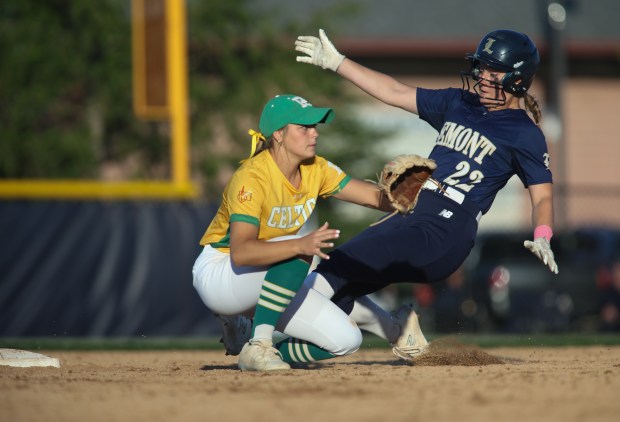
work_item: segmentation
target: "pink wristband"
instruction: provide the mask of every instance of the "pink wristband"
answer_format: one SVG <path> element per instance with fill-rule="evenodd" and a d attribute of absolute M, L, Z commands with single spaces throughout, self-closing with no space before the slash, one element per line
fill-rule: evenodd
<path fill-rule="evenodd" d="M 553 234 L 551 227 L 547 225 L 540 225 L 535 228 L 534 233 L 534 239 L 538 238 L 543 237 L 549 242 Z"/>

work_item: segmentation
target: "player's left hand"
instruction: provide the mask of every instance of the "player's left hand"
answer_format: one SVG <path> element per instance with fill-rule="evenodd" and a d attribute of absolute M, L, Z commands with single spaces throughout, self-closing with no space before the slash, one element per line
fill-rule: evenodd
<path fill-rule="evenodd" d="M 543 237 L 539 237 L 532 241 L 528 240 L 524 242 L 524 246 L 540 259 L 553 273 L 558 274 L 558 267 L 555 261 L 554 254 L 552 250 L 549 242 Z"/>
<path fill-rule="evenodd" d="M 306 54 L 308 56 L 296 56 L 296 62 L 309 63 L 322 67 L 324 69 L 329 69 L 336 72 L 338 68 L 346 56 L 340 54 L 328 38 L 323 29 L 319 29 L 319 33 L 320 39 L 313 36 L 299 36 L 295 43 L 295 50 Z"/>

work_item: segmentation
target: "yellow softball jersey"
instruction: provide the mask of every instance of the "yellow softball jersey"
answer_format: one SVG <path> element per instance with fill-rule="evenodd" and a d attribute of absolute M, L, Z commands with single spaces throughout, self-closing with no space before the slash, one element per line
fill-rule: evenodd
<path fill-rule="evenodd" d="M 235 221 L 253 224 L 259 227 L 258 240 L 265 240 L 296 233 L 309 218 L 314 209 L 319 196 L 325 198 L 340 192 L 351 179 L 340 168 L 318 155 L 309 163 L 300 165 L 301 181 L 299 189 L 294 188 L 280 171 L 268 150 L 266 150 L 245 161 L 234 174 L 224 189 L 222 201 L 217 213 L 200 242 L 203 246 L 209 244 L 213 247 L 225 252 L 229 252 L 230 223 Z"/>

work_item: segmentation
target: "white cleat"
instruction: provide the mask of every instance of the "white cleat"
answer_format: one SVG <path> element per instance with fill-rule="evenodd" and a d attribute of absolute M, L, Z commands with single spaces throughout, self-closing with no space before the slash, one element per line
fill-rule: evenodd
<path fill-rule="evenodd" d="M 393 353 L 400 358 L 409 361 L 415 360 L 428 352 L 429 344 L 421 330 L 417 314 L 414 311 L 412 305 L 408 304 L 402 306 L 392 314 L 393 318 L 401 327 L 401 334 L 395 343 L 393 343 Z"/>
<path fill-rule="evenodd" d="M 257 340 L 251 340 L 245 344 L 239 356 L 238 367 L 243 371 L 281 371 L 290 369 L 290 365 L 282 360 L 282 357 L 277 349 L 273 347 L 271 342 L 265 342 Z"/>
<path fill-rule="evenodd" d="M 221 325 L 222 331 L 222 337 L 220 342 L 224 344 L 226 351 L 226 355 L 230 355 L 235 356 L 239 355 L 245 343 L 247 343 L 251 337 L 252 325 L 252 320 L 242 315 L 236 315 L 226 316 L 216 315 L 217 318 Z"/>

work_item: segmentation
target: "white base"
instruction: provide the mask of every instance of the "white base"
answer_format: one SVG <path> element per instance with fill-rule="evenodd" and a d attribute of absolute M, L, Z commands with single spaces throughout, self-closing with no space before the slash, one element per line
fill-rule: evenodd
<path fill-rule="evenodd" d="M 0 349 L 0 365 L 19 367 L 54 367 L 59 368 L 60 364 L 59 360 L 42 354 L 27 351 L 12 349 Z"/>

